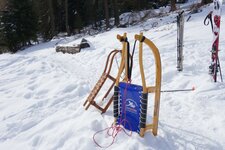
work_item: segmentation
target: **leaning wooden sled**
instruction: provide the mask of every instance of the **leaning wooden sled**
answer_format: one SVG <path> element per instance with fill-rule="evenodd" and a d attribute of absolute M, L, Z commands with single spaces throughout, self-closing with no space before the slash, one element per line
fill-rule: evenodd
<path fill-rule="evenodd" d="M 97 95 L 101 89 L 107 79 L 109 79 L 113 81 L 113 82 L 106 93 L 102 99 L 102 101 L 107 97 L 114 86 L 116 81 L 116 77 L 111 76 L 110 74 L 112 67 L 113 61 L 115 57 L 118 53 L 123 55 L 124 52 L 126 48 L 126 44 L 125 43 L 121 41 L 122 43 L 122 50 L 114 50 L 108 55 L 106 63 L 105 68 L 100 78 L 94 87 L 83 105 L 84 106 L 86 106 L 85 109 L 86 110 L 92 105 L 102 112 L 103 113 L 107 112 L 106 111 L 109 107 L 113 100 L 113 96 L 110 98 L 105 107 L 102 107 L 95 102 L 95 99 Z M 125 66 L 122 66 L 122 73 L 123 71 Z M 120 69 L 121 67 L 122 62 L 120 65 Z"/>
<path fill-rule="evenodd" d="M 114 50 L 108 55 L 106 63 L 105 68 L 100 78 L 92 90 L 88 97 L 83 105 L 83 106 L 87 106 L 85 108 L 86 110 L 92 105 L 98 109 L 103 113 L 106 112 L 106 111 L 112 102 L 113 100 L 113 96 L 110 98 L 105 107 L 102 107 L 98 105 L 95 101 L 95 99 L 97 95 L 107 79 L 113 80 L 112 81 L 113 83 L 111 85 L 108 90 L 105 94 L 103 98 L 102 97 L 102 102 L 108 96 L 114 85 L 116 81 L 116 78 L 110 75 L 111 70 L 114 58 L 116 54 L 121 53 L 121 50 Z"/>

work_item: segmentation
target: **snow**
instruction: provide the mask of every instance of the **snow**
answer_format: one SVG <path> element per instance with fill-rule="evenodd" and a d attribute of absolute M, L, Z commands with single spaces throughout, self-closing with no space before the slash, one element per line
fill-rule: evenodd
<path fill-rule="evenodd" d="M 33 150 L 41 149 L 50 150 L 56 149 L 69 150 L 77 149 L 84 150 L 100 149 L 94 142 L 92 138 L 95 133 L 109 127 L 113 121 L 112 105 L 104 115 L 92 107 L 85 111 L 83 104 L 103 71 L 107 55 L 114 49 L 121 49 L 121 43 L 116 39 L 116 35 L 127 32 L 129 40 L 132 46 L 134 42 L 134 35 L 142 31 L 146 37 L 152 40 L 158 48 L 160 52 L 162 63 L 162 90 L 191 88 L 195 86 L 196 90 L 191 92 L 161 93 L 161 98 L 158 134 L 155 138 L 150 132 L 146 132 L 143 139 L 136 133 L 132 133 L 131 138 L 121 131 L 116 138 L 115 142 L 109 149 L 150 150 L 169 149 L 173 150 L 178 149 L 197 150 L 220 150 L 225 149 L 225 96 L 224 92 L 225 88 L 225 84 L 221 82 L 214 83 L 212 79 L 208 74 L 208 67 L 210 63 L 210 49 L 213 38 L 210 26 L 204 26 L 203 21 L 208 12 L 213 9 L 211 4 L 200 13 L 192 15 L 191 19 L 185 23 L 184 44 L 184 68 L 183 72 L 177 72 L 176 67 L 176 32 L 175 14 L 161 18 L 150 19 L 142 24 L 127 28 L 113 29 L 110 31 L 93 36 L 86 36 L 84 37 L 94 45 L 89 49 L 84 49 L 79 53 L 74 55 L 58 53 L 54 52 L 56 44 L 67 45 L 75 45 L 80 43 L 81 38 L 69 37 L 65 40 L 61 39 L 55 39 L 50 42 L 37 45 L 15 54 L 0 54 L 0 150 L 16 150 L 14 149 Z M 154 82 L 154 60 L 152 54 L 148 48 L 144 46 L 144 64 L 148 86 Z M 223 73 L 223 66 L 225 66 L 225 53 L 223 53 L 225 46 L 224 38 L 225 32 L 223 28 L 225 17 L 224 13 L 222 13 L 220 44 L 220 61 Z M 134 57 L 133 79 L 133 83 L 141 84 L 140 74 L 138 64 L 138 47 L 137 45 Z M 104 136 L 106 133 L 97 134 L 97 141 L 104 146 L 112 143 L 112 138 Z M 148 121 L 152 118 L 153 101 L 149 98 L 149 106 Z M 118 70 L 118 66 L 114 62 L 112 72 L 115 76 Z M 152 19 L 158 23 L 157 27 L 152 28 Z M 100 101 L 99 97 L 96 101 Z"/>

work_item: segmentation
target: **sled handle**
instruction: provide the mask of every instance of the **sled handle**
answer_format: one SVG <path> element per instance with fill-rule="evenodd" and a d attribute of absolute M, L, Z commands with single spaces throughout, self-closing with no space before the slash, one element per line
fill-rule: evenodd
<path fill-rule="evenodd" d="M 122 56 L 119 70 L 116 78 L 116 82 L 115 85 L 118 86 L 119 84 L 119 80 L 125 66 L 125 76 L 124 80 L 127 81 L 128 81 L 128 67 L 129 66 L 125 65 L 126 57 L 127 53 L 126 55 L 127 47 L 127 34 L 125 33 L 124 32 L 123 36 L 119 35 L 117 35 L 117 39 L 121 42 L 122 42 Z"/>
<path fill-rule="evenodd" d="M 146 130 L 151 129 L 152 129 L 152 131 L 153 135 L 157 136 L 158 126 L 159 111 L 160 101 L 161 82 L 161 60 L 158 48 L 154 45 L 154 43 L 145 37 L 144 38 L 143 33 L 140 33 L 140 35 L 135 35 L 135 40 L 137 40 L 140 42 L 139 45 L 139 65 L 141 74 L 143 90 L 143 93 L 147 93 L 151 91 L 154 91 L 155 93 L 154 112 L 153 117 L 153 124 L 149 124 L 145 125 L 148 127 L 144 128 L 141 128 L 140 131 L 140 136 L 142 136 L 143 137 Z M 146 85 L 146 82 L 145 77 L 143 65 L 143 43 L 144 43 L 152 50 L 155 60 L 156 75 L 155 84 L 153 87 L 149 87 L 149 89 Z"/>

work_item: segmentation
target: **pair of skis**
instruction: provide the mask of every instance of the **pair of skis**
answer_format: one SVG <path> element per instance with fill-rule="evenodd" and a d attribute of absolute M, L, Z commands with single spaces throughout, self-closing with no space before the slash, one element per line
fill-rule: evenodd
<path fill-rule="evenodd" d="M 211 53 L 211 59 L 212 61 L 209 67 L 209 72 L 213 77 L 214 82 L 217 82 L 217 73 L 220 72 L 221 80 L 223 82 L 222 74 L 220 64 L 218 53 L 219 49 L 219 41 L 220 25 L 222 5 L 222 0 L 213 0 L 214 5 L 213 9 L 206 17 L 203 24 L 208 25 L 210 20 L 212 31 L 214 36 Z M 208 19 L 208 23 L 207 21 Z"/>

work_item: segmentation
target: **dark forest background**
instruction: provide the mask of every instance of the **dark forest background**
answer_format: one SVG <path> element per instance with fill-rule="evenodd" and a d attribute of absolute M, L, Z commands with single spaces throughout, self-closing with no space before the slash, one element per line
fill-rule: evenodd
<path fill-rule="evenodd" d="M 173 12 L 176 9 L 175 0 L 128 0 L 0 0 L 0 46 L 4 48 L 13 53 L 22 48 L 31 45 L 40 41 L 49 41 L 54 37 L 62 33 L 67 36 L 81 33 L 85 27 L 88 27 L 95 30 L 107 30 L 114 27 L 121 27 L 120 20 L 119 16 L 123 13 L 127 12 L 138 11 L 149 9 L 155 9 L 164 6 L 170 5 Z M 211 2 L 211 0 L 202 0 L 202 4 L 205 4 Z M 188 0 L 179 0 L 176 2 L 185 2 Z M 4 50 L 0 51 L 1 54 Z"/>

